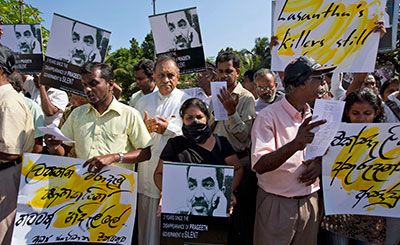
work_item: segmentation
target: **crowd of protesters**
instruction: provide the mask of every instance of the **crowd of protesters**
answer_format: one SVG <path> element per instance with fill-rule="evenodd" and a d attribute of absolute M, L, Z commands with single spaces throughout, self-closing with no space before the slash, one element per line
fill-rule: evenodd
<path fill-rule="evenodd" d="M 25 152 L 31 152 L 74 157 L 86 160 L 83 166 L 97 173 L 105 166 L 111 165 L 138 171 L 138 191 L 137 214 L 133 243 L 143 245 L 160 244 L 160 217 L 157 211 L 162 203 L 161 198 L 163 161 L 175 161 L 188 163 L 230 165 L 234 167 L 233 187 L 228 244 L 396 244 L 400 242 L 400 219 L 371 216 L 351 215 L 325 216 L 321 199 L 320 178 L 322 165 L 320 157 L 304 162 L 304 150 L 314 137 L 313 129 L 327 122 L 323 120 L 310 123 L 315 99 L 338 99 L 346 102 L 342 121 L 350 123 L 400 122 L 400 98 L 398 77 L 391 78 L 383 83 L 373 74 L 359 73 L 355 75 L 352 83 L 346 91 L 342 85 L 344 74 L 334 72 L 336 67 L 321 66 L 310 56 L 302 56 L 292 61 L 279 75 L 266 68 L 245 72 L 243 84 L 239 81 L 240 61 L 238 56 L 231 52 L 218 53 L 215 63 L 207 62 L 205 70 L 196 75 L 200 87 L 182 90 L 176 88 L 180 76 L 179 69 L 174 59 L 168 56 L 160 56 L 155 63 L 145 59 L 134 66 L 134 80 L 140 90 L 133 94 L 128 105 L 117 101 L 121 90 L 114 82 L 113 72 L 108 65 L 100 63 L 86 63 L 81 68 L 82 82 L 86 96 L 68 95 L 64 91 L 40 85 L 40 74 L 32 76 L 21 75 L 14 70 L 15 60 L 11 51 L 0 44 L 0 179 L 0 244 L 10 244 L 12 234 L 21 167 L 21 155 Z M 227 87 L 220 90 L 218 97 L 228 115 L 228 120 L 215 120 L 210 88 L 212 81 L 227 81 Z M 48 125 L 58 126 L 66 137 L 70 138 L 74 143 L 60 142 L 50 135 L 44 135 L 36 128 Z"/>

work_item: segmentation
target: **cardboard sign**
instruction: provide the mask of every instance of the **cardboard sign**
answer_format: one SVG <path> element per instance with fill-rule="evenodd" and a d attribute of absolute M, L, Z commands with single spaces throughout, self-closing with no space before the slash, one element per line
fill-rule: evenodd
<path fill-rule="evenodd" d="M 19 71 L 22 74 L 29 74 L 40 73 L 43 65 L 43 53 L 41 28 L 40 24 L 6 24 L 1 26 L 3 30 L 3 35 L 1 36 L 0 43 L 14 51 L 16 59 L 16 64 L 15 69 Z"/>
<path fill-rule="evenodd" d="M 398 202 L 400 198 L 400 124 L 384 123 L 359 124 L 357 123 L 342 123 L 335 137 L 331 142 L 327 155 L 323 157 L 322 165 L 324 201 L 326 214 L 356 214 L 395 217 L 400 217 L 400 205 Z"/>
<path fill-rule="evenodd" d="M 167 55 L 171 56 L 175 59 L 182 74 L 201 71 L 205 70 L 205 63 L 204 52 L 202 44 L 199 21 L 196 7 L 161 14 L 149 16 L 152 31 L 157 55 Z"/>
<path fill-rule="evenodd" d="M 85 161 L 79 159 L 39 154 L 24 154 L 18 198 L 17 212 L 14 227 L 12 244 L 39 244 L 61 242 L 92 242 L 114 244 L 130 244 L 132 235 L 135 217 L 137 190 L 137 176 L 135 172 L 112 166 L 104 167 L 101 172 L 97 174 L 89 173 L 82 165 Z"/>
<path fill-rule="evenodd" d="M 81 81 L 81 76 L 80 67 L 87 62 L 104 62 L 110 38 L 111 32 L 56 14 L 54 14 L 46 53 L 46 57 L 42 72 L 41 83 L 45 85 L 83 96 L 85 95 Z"/>
<path fill-rule="evenodd" d="M 272 49 L 272 70 L 281 71 L 293 60 L 297 57 L 304 55 L 309 55 L 322 65 L 338 65 L 335 71 L 354 72 L 372 72 L 374 69 L 380 35 L 381 34 L 372 32 L 377 21 L 383 19 L 385 13 L 384 6 L 385 1 L 381 0 L 368 0 L 364 1 L 352 0 L 345 0 L 341 1 L 331 0 L 315 0 L 311 1 L 305 0 L 281 0 L 276 2 L 276 6 L 274 14 L 274 35 L 278 37 L 280 44 Z"/>
<path fill-rule="evenodd" d="M 233 166 L 207 165 L 164 162 L 163 169 L 162 214 L 161 220 L 162 224 L 161 229 L 161 244 L 226 244 L 228 236 L 228 221 L 233 179 Z"/>

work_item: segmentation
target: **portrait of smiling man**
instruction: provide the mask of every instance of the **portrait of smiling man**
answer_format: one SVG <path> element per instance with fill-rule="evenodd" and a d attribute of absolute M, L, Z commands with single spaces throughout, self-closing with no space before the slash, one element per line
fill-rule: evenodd
<path fill-rule="evenodd" d="M 201 45 L 199 34 L 196 30 L 194 21 L 195 19 L 191 9 L 187 9 L 187 10 L 176 12 L 169 13 L 165 15 L 165 19 L 169 30 L 171 34 L 171 45 L 170 50 L 179 50 L 202 46 Z"/>

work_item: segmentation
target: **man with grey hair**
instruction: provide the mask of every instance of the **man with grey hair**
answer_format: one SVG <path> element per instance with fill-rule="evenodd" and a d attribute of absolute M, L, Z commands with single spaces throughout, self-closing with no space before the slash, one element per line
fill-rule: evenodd
<path fill-rule="evenodd" d="M 179 115 L 179 110 L 184 101 L 190 97 L 176 87 L 180 76 L 179 69 L 174 59 L 168 56 L 159 56 L 155 64 L 155 68 L 154 72 L 156 84 L 158 91 L 146 95 L 140 98 L 135 107 L 142 115 L 146 126 L 153 139 L 154 143 L 151 149 L 152 155 L 150 160 L 138 164 L 138 197 L 137 209 L 138 217 L 138 235 L 139 245 L 156 245 L 160 244 L 160 217 L 156 216 L 160 198 L 160 191 L 156 186 L 153 179 L 153 175 L 160 159 L 160 155 L 169 138 L 172 138 L 182 134 L 182 121 Z"/>
<path fill-rule="evenodd" d="M 268 69 L 263 68 L 259 70 L 254 74 L 254 80 L 256 84 L 256 90 L 258 97 L 255 108 L 256 112 L 256 116 L 264 108 L 275 102 L 279 101 L 286 95 L 282 92 L 277 90 L 278 85 L 275 79 L 275 74 Z"/>

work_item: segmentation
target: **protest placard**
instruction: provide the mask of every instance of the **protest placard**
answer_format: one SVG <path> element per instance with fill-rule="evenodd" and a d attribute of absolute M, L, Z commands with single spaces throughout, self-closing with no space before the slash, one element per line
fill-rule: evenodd
<path fill-rule="evenodd" d="M 137 175 L 133 171 L 107 165 L 99 174 L 89 173 L 86 168 L 82 168 L 83 160 L 72 158 L 35 154 L 24 154 L 18 198 L 17 211 L 14 227 L 12 244 L 39 244 L 59 242 L 92 242 L 114 244 L 131 244 L 131 239 L 135 217 L 137 186 Z"/>
<path fill-rule="evenodd" d="M 41 28 L 40 24 L 6 24 L 1 26 L 3 30 L 3 35 L 1 36 L 0 43 L 1 44 L 8 47 L 15 53 L 16 63 L 15 69 L 24 74 L 29 74 L 40 73 L 43 64 L 42 39 Z"/>
<path fill-rule="evenodd" d="M 300 1 L 290 0 L 281 0 L 276 2 L 276 6 L 274 14 L 274 35 L 278 37 L 279 44 L 272 49 L 272 70 L 281 71 L 295 58 L 304 55 L 308 55 L 312 57 L 319 63 L 323 65 L 338 65 L 335 71 L 356 72 L 370 72 L 374 70 L 380 35 L 372 31 L 375 26 L 377 21 L 383 19 L 385 12 L 384 5 L 385 1 L 381 0 L 367 0 L 363 1 L 353 0 L 336 1 L 332 0 L 315 0 L 311 1 L 305 0 Z"/>
<path fill-rule="evenodd" d="M 200 30 L 199 20 L 196 8 L 191 8 L 149 16 L 155 47 L 157 55 L 167 55 L 171 56 L 175 59 L 182 74 L 201 71 L 205 70 L 205 61 Z"/>
<path fill-rule="evenodd" d="M 85 95 L 81 81 L 81 74 L 80 67 L 87 62 L 104 62 L 110 38 L 111 32 L 101 29 L 67 17 L 62 16 L 58 14 L 54 14 L 47 48 L 45 61 L 42 72 L 41 83 L 45 85 L 83 96 Z"/>
<path fill-rule="evenodd" d="M 325 212 L 327 215 L 336 214 L 356 214 L 395 217 L 400 217 L 400 205 L 397 203 L 400 198 L 400 124 L 384 123 L 359 124 L 357 123 L 342 123 L 335 137 L 331 142 L 328 152 L 323 158 L 322 166 L 324 201 Z"/>
<path fill-rule="evenodd" d="M 163 177 L 161 231 L 161 244 L 187 244 L 191 243 L 200 244 L 226 244 L 228 235 L 228 220 L 233 178 L 233 167 L 224 165 L 207 165 L 163 162 Z"/>

